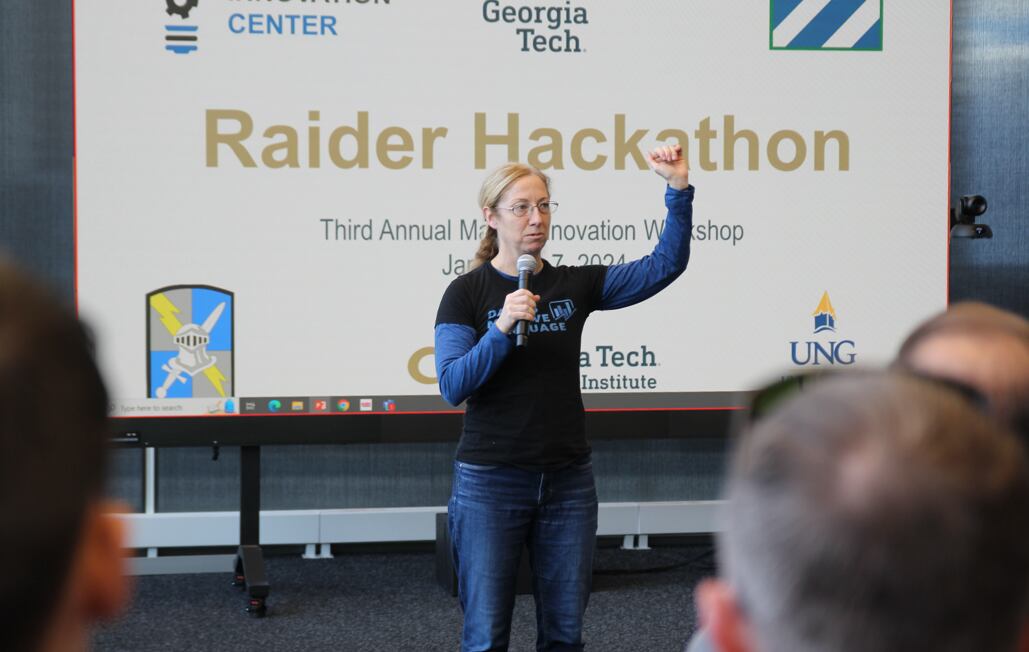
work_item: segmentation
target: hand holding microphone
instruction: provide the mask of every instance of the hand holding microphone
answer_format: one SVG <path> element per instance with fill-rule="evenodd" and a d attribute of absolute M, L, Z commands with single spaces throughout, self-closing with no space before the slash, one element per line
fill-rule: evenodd
<path fill-rule="evenodd" d="M 536 259 L 530 255 L 526 254 L 519 257 L 517 264 L 519 283 L 519 289 L 507 295 L 501 313 L 496 322 L 497 328 L 504 333 L 509 333 L 511 328 L 515 328 L 516 346 L 523 347 L 527 344 L 528 324 L 535 319 L 536 309 L 536 303 L 540 300 L 540 296 L 532 293 L 529 288 L 530 277 L 535 270 L 537 265 Z"/>

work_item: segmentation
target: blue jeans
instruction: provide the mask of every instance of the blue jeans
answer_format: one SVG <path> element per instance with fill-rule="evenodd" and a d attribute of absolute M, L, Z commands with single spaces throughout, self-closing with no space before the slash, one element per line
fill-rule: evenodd
<path fill-rule="evenodd" d="M 511 467 L 478 465 L 455 461 L 448 520 L 461 606 L 465 614 L 461 649 L 465 652 L 508 649 L 518 570 L 523 546 L 528 546 L 536 608 L 537 650 L 583 650 L 582 625 L 590 591 L 598 508 L 592 465 L 588 458 L 556 472 L 528 472 Z"/>

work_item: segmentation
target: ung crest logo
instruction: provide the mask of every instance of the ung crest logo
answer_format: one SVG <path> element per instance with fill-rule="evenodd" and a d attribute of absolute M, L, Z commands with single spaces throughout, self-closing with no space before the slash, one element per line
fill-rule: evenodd
<path fill-rule="evenodd" d="M 883 0 L 770 0 L 770 49 L 775 50 L 828 50 L 881 51 L 883 47 Z"/>
<path fill-rule="evenodd" d="M 835 332 L 836 314 L 833 308 L 827 290 L 823 295 L 815 311 L 812 315 L 814 318 L 814 333 L 819 333 L 825 331 L 830 331 Z"/>
<path fill-rule="evenodd" d="M 857 356 L 855 342 L 850 339 L 811 339 L 804 341 L 790 341 L 792 363 L 797 366 L 846 365 L 854 364 Z M 834 334 L 837 330 L 837 315 L 826 290 L 811 316 L 813 320 L 813 334 Z"/>

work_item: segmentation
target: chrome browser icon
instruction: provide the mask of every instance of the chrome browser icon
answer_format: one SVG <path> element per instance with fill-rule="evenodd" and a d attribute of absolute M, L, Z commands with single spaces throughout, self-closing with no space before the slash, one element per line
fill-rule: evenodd
<path fill-rule="evenodd" d="M 350 404 L 349 400 L 345 399 L 339 399 L 337 402 L 337 408 L 339 412 L 347 412 L 350 408 Z"/>

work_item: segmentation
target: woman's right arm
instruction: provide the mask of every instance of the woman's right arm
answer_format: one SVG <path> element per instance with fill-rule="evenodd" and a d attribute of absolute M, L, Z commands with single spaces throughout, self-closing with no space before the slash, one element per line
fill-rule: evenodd
<path fill-rule="evenodd" d="M 507 295 L 502 310 L 495 322 L 489 323 L 485 335 L 476 342 L 477 330 L 469 324 L 474 323 L 474 317 L 459 317 L 470 312 L 469 307 L 458 298 L 463 295 L 452 286 L 444 297 L 443 305 L 447 306 L 446 316 L 438 317 L 435 329 L 435 355 L 437 376 L 441 394 L 445 400 L 456 406 L 465 400 L 491 377 L 514 348 L 513 339 L 508 336 L 515 323 L 520 320 L 532 321 L 535 317 L 536 302 L 541 298 L 524 289 L 517 290 Z M 445 315 L 442 305 L 440 315 Z"/>
<path fill-rule="evenodd" d="M 471 326 L 451 323 L 440 323 L 435 328 L 435 361 L 441 396 L 454 406 L 459 405 L 490 378 L 514 347 L 513 341 L 494 324 L 490 325 L 485 335 L 476 342 L 476 332 Z"/>

